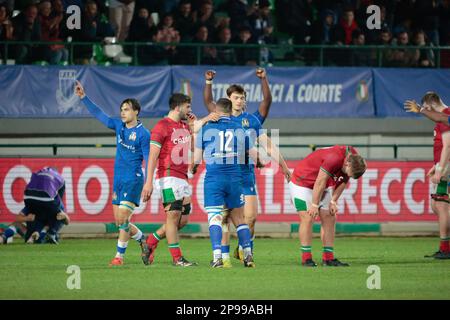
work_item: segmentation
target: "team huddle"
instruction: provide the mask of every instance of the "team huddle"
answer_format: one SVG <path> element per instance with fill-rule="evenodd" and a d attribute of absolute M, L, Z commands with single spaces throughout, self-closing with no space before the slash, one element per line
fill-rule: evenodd
<path fill-rule="evenodd" d="M 322 265 L 336 267 L 350 265 L 334 257 L 334 249 L 337 203 L 350 178 L 359 179 L 367 169 L 366 162 L 353 146 L 338 145 L 314 151 L 298 163 L 291 173 L 279 149 L 262 128 L 270 110 L 272 99 L 266 72 L 263 68 L 257 68 L 256 75 L 261 81 L 263 97 L 256 112 L 246 113 L 246 92 L 242 86 L 233 83 L 226 91 L 227 97 L 213 101 L 212 86 L 216 74 L 213 70 L 205 72 L 204 104 L 209 114 L 199 120 L 192 112 L 190 96 L 175 92 L 170 98 L 168 115 L 157 123 L 150 132 L 138 119 L 141 107 L 136 99 L 125 99 L 120 106 L 121 120 L 109 117 L 86 95 L 81 83 L 77 82 L 75 92 L 92 115 L 110 129 L 115 130 L 117 147 L 114 169 L 113 199 L 112 203 L 115 222 L 119 230 L 116 256 L 110 261 L 110 267 L 124 265 L 124 256 L 131 237 L 140 244 L 142 261 L 146 265 L 153 264 L 158 243 L 165 238 L 175 266 L 188 267 L 198 264 L 185 258 L 179 245 L 179 231 L 188 223 L 191 210 L 192 188 L 189 183 L 189 178 L 196 174 L 199 165 L 204 163 L 206 168 L 204 183 L 204 205 L 207 215 L 213 259 L 210 263 L 211 268 L 232 268 L 230 253 L 230 222 L 234 225 L 237 233 L 238 243 L 232 255 L 243 262 L 244 267 L 255 267 L 253 243 L 255 239 L 255 224 L 257 217 L 258 201 L 256 189 L 255 167 L 264 167 L 262 149 L 279 167 L 289 187 L 292 203 L 300 217 L 299 237 L 301 249 L 301 264 L 306 267 L 316 267 L 311 250 L 314 220 L 321 219 L 321 239 L 323 246 Z M 440 235 L 440 248 L 432 257 L 440 259 L 450 258 L 448 220 L 447 168 L 450 157 L 450 131 L 447 108 L 435 93 L 427 93 L 423 100 L 425 108 L 421 108 L 413 101 L 406 101 L 405 108 L 409 111 L 422 113 L 440 124 L 436 125 L 434 156 L 435 165 L 429 172 L 432 182 L 437 186 L 435 192 L 431 195 L 433 211 L 439 215 Z M 166 216 L 166 222 L 156 231 L 146 236 L 138 227 L 130 222 L 135 208 L 150 199 L 154 191 L 159 193 Z M 24 209 L 22 216 L 26 216 L 31 209 Z M 69 218 L 65 215 L 54 221 Z M 57 207 L 63 203 L 58 200 Z M 9 237 L 15 233 L 10 230 Z M 145 170 L 141 169 L 144 161 Z M 62 208 L 55 213 L 63 212 Z"/>

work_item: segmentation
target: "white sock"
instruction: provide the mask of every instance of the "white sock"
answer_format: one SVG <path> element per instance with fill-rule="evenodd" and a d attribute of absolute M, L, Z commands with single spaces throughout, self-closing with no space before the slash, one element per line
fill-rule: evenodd
<path fill-rule="evenodd" d="M 239 247 L 239 251 L 242 251 L 243 249 L 244 248 L 240 245 L 237 247 Z"/>
<path fill-rule="evenodd" d="M 213 255 L 214 261 L 216 261 L 221 258 L 222 258 L 222 254 L 221 249 L 216 249 L 214 250 L 213 251 Z"/>
<path fill-rule="evenodd" d="M 139 229 L 138 228 L 138 232 L 134 235 L 132 237 L 134 240 L 139 241 L 141 240 L 143 234 L 141 230 Z"/>
<path fill-rule="evenodd" d="M 228 251 L 227 253 L 222 253 L 222 259 L 226 260 L 224 259 L 230 259 L 230 255 Z"/>
<path fill-rule="evenodd" d="M 125 242 L 118 240 L 117 245 L 117 249 L 118 249 L 115 257 L 118 258 L 123 258 L 126 249 L 128 244 L 128 241 Z M 124 249 L 123 252 L 120 252 L 119 249 Z"/>
<path fill-rule="evenodd" d="M 252 248 L 248 247 L 243 249 L 244 253 L 244 257 L 246 258 L 247 256 L 251 255 L 252 251 L 251 253 L 251 249 Z"/>

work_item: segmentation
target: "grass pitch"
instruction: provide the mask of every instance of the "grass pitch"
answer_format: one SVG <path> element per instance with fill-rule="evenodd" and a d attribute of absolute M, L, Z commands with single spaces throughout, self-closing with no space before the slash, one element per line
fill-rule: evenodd
<path fill-rule="evenodd" d="M 450 260 L 424 259 L 423 255 L 436 251 L 438 241 L 434 238 L 336 238 L 336 255 L 340 260 L 352 264 L 347 268 L 332 268 L 328 267 L 306 268 L 300 266 L 299 244 L 297 239 L 255 239 L 255 269 L 247 269 L 233 258 L 233 269 L 212 269 L 208 266 L 212 256 L 209 239 L 181 239 L 182 251 L 187 259 L 199 262 L 199 267 L 183 268 L 173 268 L 165 240 L 157 247 L 155 262 L 150 266 L 144 266 L 139 258 L 140 249 L 135 241 L 130 240 L 123 267 L 109 268 L 108 264 L 115 253 L 116 239 L 97 239 L 87 240 L 65 239 L 58 245 L 26 245 L 16 238 L 14 244 L 0 246 L 0 282 L 4 290 L 0 290 L 0 299 L 215 299 L 427 299 L 450 299 Z M 366 272 L 369 265 L 378 265 L 381 271 L 381 290 L 368 290 L 366 281 L 371 275 Z M 69 265 L 78 265 L 81 271 L 81 289 L 69 290 L 66 284 L 69 276 L 66 272 Z M 317 263 L 321 263 L 321 243 L 316 238 L 313 243 L 313 256 Z M 234 239 L 232 249 L 237 244 Z"/>

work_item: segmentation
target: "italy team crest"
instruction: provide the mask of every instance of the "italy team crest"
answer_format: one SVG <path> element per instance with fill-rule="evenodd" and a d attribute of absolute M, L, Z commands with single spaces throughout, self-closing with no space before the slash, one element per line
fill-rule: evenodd
<path fill-rule="evenodd" d="M 136 132 L 133 131 L 130 135 L 129 138 L 130 141 L 135 141 L 136 139 Z"/>
<path fill-rule="evenodd" d="M 249 122 L 247 118 L 243 118 L 242 121 L 242 127 L 249 127 Z"/>

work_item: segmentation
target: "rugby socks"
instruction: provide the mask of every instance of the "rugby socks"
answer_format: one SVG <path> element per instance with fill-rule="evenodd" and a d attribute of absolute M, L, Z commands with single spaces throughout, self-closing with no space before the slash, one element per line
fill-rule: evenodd
<path fill-rule="evenodd" d="M 40 231 L 38 240 L 35 242 L 40 243 L 44 243 L 47 233 L 47 231 L 45 228 Z"/>
<path fill-rule="evenodd" d="M 301 248 L 302 256 L 302 263 L 304 263 L 308 260 L 313 258 L 312 257 L 311 246 L 303 246 L 302 244 Z"/>
<path fill-rule="evenodd" d="M 15 226 L 9 226 L 4 232 L 3 236 L 7 239 L 13 236 L 17 233 L 17 230 Z"/>
<path fill-rule="evenodd" d="M 178 260 L 182 255 L 182 254 L 179 243 L 174 243 L 172 244 L 168 244 L 169 249 L 170 253 L 172 256 L 174 262 L 178 261 Z"/>
<path fill-rule="evenodd" d="M 334 258 L 334 251 L 333 247 L 329 247 L 325 246 L 324 245 L 323 250 L 322 260 L 333 260 Z"/>
<path fill-rule="evenodd" d="M 155 231 L 154 233 L 153 233 L 148 236 L 147 243 L 150 246 L 154 246 L 158 244 L 158 243 L 161 239 Z"/>
<path fill-rule="evenodd" d="M 222 241 L 222 228 L 220 225 L 216 224 L 212 224 L 209 227 L 210 239 L 212 246 L 214 262 L 215 261 L 219 259 L 222 258 L 221 239 Z"/>
<path fill-rule="evenodd" d="M 439 249 L 441 252 L 448 253 L 450 252 L 450 237 L 440 238 L 440 245 Z M 5 233 L 6 235 L 6 232 Z"/>
<path fill-rule="evenodd" d="M 118 258 L 123 258 L 124 255 L 128 245 L 128 241 L 124 242 L 125 241 L 118 240 L 117 245 L 117 252 L 115 257 Z"/>
<path fill-rule="evenodd" d="M 140 243 L 142 242 L 143 238 L 143 234 L 141 230 L 136 227 L 137 231 L 138 230 L 136 234 L 132 236 L 133 239 Z"/>
<path fill-rule="evenodd" d="M 247 224 L 242 224 L 237 227 L 237 232 L 239 240 L 243 248 L 244 254 L 244 258 L 245 258 L 250 255 L 251 255 L 251 245 L 250 247 L 251 237 L 250 230 Z"/>
<path fill-rule="evenodd" d="M 222 245 L 221 247 L 222 255 L 222 259 L 230 259 L 230 245 Z"/>

